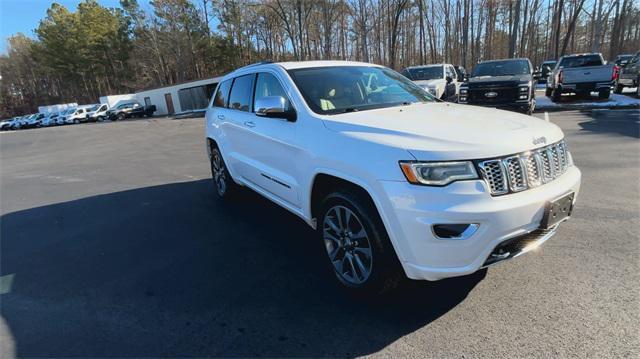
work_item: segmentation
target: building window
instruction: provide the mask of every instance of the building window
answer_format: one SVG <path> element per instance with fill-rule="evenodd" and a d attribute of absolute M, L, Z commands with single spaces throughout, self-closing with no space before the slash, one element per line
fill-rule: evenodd
<path fill-rule="evenodd" d="M 179 90 L 178 93 L 180 105 L 182 111 L 199 110 L 206 108 L 213 93 L 218 83 L 214 83 L 205 85 L 182 89 Z"/>

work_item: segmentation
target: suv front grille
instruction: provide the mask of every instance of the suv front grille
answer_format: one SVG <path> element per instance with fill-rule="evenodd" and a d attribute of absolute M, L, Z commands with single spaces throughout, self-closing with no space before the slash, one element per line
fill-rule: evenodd
<path fill-rule="evenodd" d="M 563 174 L 567 170 L 569 163 L 565 140 L 535 150 L 506 157 L 479 161 L 477 165 L 483 178 L 489 187 L 490 191 L 492 195 L 501 195 L 509 193 L 522 191 L 527 189 L 536 187 L 554 180 Z"/>

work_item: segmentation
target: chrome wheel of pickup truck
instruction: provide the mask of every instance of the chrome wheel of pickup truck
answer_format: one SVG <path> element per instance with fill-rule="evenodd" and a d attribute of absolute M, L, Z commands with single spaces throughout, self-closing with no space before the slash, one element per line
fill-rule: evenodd
<path fill-rule="evenodd" d="M 357 285 L 367 281 L 371 273 L 373 261 L 371 244 L 364 226 L 357 215 L 348 208 L 338 205 L 329 209 L 327 213 L 324 217 L 323 230 L 323 237 L 326 250 L 332 263 L 337 275 L 347 282 L 353 284 Z"/>

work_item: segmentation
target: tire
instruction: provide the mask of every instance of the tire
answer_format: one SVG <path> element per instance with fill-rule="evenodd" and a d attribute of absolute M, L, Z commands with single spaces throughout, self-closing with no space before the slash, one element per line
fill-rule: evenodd
<path fill-rule="evenodd" d="M 210 162 L 213 183 L 214 185 L 214 189 L 219 198 L 224 199 L 229 199 L 234 197 L 240 189 L 231 176 L 221 153 L 218 147 L 214 145 L 211 149 Z"/>
<path fill-rule="evenodd" d="M 122 121 L 126 119 L 126 115 L 123 113 L 121 113 L 117 115 L 116 118 L 117 121 Z"/>
<path fill-rule="evenodd" d="M 73 122 L 74 124 L 78 124 L 81 122 L 77 119 L 74 119 Z"/>
<path fill-rule="evenodd" d="M 614 84 L 614 88 L 613 92 L 616 94 L 621 94 L 623 90 L 624 86 L 621 86 L 618 82 L 618 80 L 616 80 Z"/>
<path fill-rule="evenodd" d="M 320 216 L 316 231 L 326 250 L 329 267 L 343 287 L 355 294 L 365 296 L 378 295 L 394 288 L 399 284 L 403 277 L 403 272 L 383 224 L 373 204 L 360 193 L 349 189 L 345 189 L 327 195 L 322 201 L 320 207 Z"/>
<path fill-rule="evenodd" d="M 554 89 L 553 91 L 552 89 L 551 100 L 553 102 L 560 102 L 561 98 L 561 93 L 558 89 Z"/>
<path fill-rule="evenodd" d="M 610 89 L 603 89 L 598 92 L 598 99 L 603 100 L 609 99 L 610 95 Z"/>
<path fill-rule="evenodd" d="M 548 87 L 546 87 L 545 90 L 545 95 L 546 97 L 550 97 L 552 94 L 552 89 Z"/>

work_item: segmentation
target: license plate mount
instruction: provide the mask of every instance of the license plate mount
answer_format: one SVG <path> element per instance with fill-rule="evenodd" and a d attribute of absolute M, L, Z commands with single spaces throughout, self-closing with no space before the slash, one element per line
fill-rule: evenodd
<path fill-rule="evenodd" d="M 556 199 L 546 203 L 543 218 L 540 225 L 540 229 L 549 229 L 555 226 L 570 217 L 573 209 L 574 191 Z"/>

